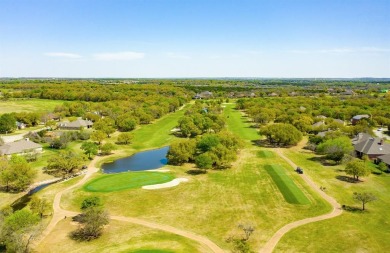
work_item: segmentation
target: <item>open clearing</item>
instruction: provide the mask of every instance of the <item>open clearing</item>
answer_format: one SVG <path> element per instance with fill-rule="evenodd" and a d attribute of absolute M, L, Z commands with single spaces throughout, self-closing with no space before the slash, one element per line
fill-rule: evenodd
<path fill-rule="evenodd" d="M 154 172 L 127 172 L 123 173 L 113 174 L 99 176 L 86 184 L 83 188 L 85 191 L 94 192 L 110 192 L 119 191 L 127 189 L 133 189 L 148 185 L 160 184 L 168 182 L 174 179 L 174 176 L 168 173 Z"/>
<path fill-rule="evenodd" d="M 300 204 L 304 205 L 306 204 L 310 204 L 310 202 L 306 196 L 303 193 L 296 185 L 292 179 L 285 173 L 283 168 L 279 165 L 266 165 L 265 168 L 268 173 L 271 177 L 284 197 L 287 202 L 293 204 Z"/>
<path fill-rule="evenodd" d="M 0 114 L 6 113 L 17 112 L 49 112 L 53 111 L 56 106 L 64 103 L 64 101 L 58 100 L 33 99 L 19 99 L 21 100 L 16 100 L 0 101 Z"/>

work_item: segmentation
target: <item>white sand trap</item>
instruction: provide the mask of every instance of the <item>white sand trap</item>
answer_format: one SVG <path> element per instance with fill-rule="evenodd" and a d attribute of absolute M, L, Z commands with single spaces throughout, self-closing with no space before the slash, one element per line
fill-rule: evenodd
<path fill-rule="evenodd" d="M 166 188 L 173 187 L 178 185 L 182 182 L 186 182 L 189 180 L 186 178 L 176 178 L 169 182 L 160 184 L 151 185 L 143 186 L 142 189 L 146 189 L 150 190 Z"/>
<path fill-rule="evenodd" d="M 153 171 L 160 172 L 170 172 L 170 169 L 158 169 L 156 170 Z"/>

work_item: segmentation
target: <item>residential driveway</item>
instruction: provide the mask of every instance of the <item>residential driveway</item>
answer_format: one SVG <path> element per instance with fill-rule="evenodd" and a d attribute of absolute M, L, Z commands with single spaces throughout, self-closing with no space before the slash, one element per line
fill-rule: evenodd
<path fill-rule="evenodd" d="M 6 144 L 7 143 L 14 142 L 20 140 L 24 138 L 24 134 L 25 135 L 30 132 L 38 132 L 45 128 L 46 127 L 42 127 L 42 128 L 29 131 L 25 131 L 24 133 L 13 135 L 0 135 L 0 136 Z"/>
<path fill-rule="evenodd" d="M 375 129 L 374 132 L 377 137 L 382 138 L 389 140 L 390 138 L 390 136 L 384 133 L 388 131 L 387 127 L 383 127 L 379 132 L 378 129 Z"/>

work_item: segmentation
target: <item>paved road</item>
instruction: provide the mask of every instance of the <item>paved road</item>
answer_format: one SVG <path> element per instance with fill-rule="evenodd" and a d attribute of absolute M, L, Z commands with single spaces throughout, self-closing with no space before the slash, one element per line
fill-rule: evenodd
<path fill-rule="evenodd" d="M 330 213 L 297 221 L 288 224 L 284 226 L 275 233 L 271 238 L 259 252 L 262 253 L 272 253 L 280 239 L 288 232 L 292 229 L 309 223 L 315 222 L 332 218 L 341 215 L 342 211 L 341 206 L 335 199 L 328 195 L 323 191 L 305 174 L 301 174 L 302 179 L 318 193 L 333 207 L 332 211 Z M 277 154 L 290 164 L 294 169 L 298 166 L 288 158 L 284 155 L 281 149 L 276 149 Z"/>
<path fill-rule="evenodd" d="M 13 142 L 20 140 L 24 138 L 24 135 L 28 134 L 30 132 L 38 132 L 46 128 L 47 127 L 42 127 L 42 128 L 29 131 L 25 131 L 24 133 L 12 135 L 1 135 L 0 137 L 3 139 L 4 143 L 8 143 Z M 26 130 L 28 130 L 27 128 Z"/>
<path fill-rule="evenodd" d="M 62 209 L 60 205 L 62 194 L 70 190 L 83 185 L 98 169 L 95 167 L 96 163 L 103 157 L 97 157 L 88 165 L 88 170 L 82 180 L 75 184 L 57 193 L 55 196 L 53 204 L 53 216 L 51 221 L 44 231 L 43 230 L 41 237 L 33 244 L 37 245 L 48 235 L 51 233 L 59 221 L 63 220 L 66 217 L 70 217 L 78 215 L 79 213 Z M 207 238 L 196 234 L 189 231 L 182 230 L 171 226 L 156 223 L 132 217 L 116 216 L 111 216 L 110 219 L 117 220 L 132 223 L 148 227 L 154 229 L 156 229 L 175 234 L 182 236 L 197 242 L 208 247 L 212 252 L 217 253 L 222 253 L 226 252 L 217 245 Z"/>

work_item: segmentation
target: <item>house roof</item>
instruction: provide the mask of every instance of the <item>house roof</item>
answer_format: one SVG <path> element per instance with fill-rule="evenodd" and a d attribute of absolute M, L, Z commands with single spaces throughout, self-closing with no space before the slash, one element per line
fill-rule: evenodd
<path fill-rule="evenodd" d="M 379 156 L 378 159 L 380 159 L 380 160 L 388 165 L 390 165 L 390 154 L 386 154 L 386 155 Z"/>
<path fill-rule="evenodd" d="M 333 119 L 333 121 L 341 124 L 345 124 L 344 120 L 338 119 Z"/>
<path fill-rule="evenodd" d="M 362 115 L 357 115 L 352 118 L 352 119 L 359 120 L 365 118 L 370 118 L 370 116 L 366 114 Z"/>
<path fill-rule="evenodd" d="M 63 123 L 65 124 L 61 127 L 70 128 L 76 128 L 85 127 L 93 125 L 93 122 L 89 120 L 86 120 L 78 119 L 74 121 L 69 123 Z"/>
<path fill-rule="evenodd" d="M 366 133 L 360 133 L 356 135 L 352 140 L 352 144 L 354 145 L 360 142 L 365 141 L 370 138 L 372 138 L 372 136 Z"/>
<path fill-rule="evenodd" d="M 319 127 L 325 125 L 325 123 L 321 121 L 315 123 L 311 126 L 314 127 Z"/>
<path fill-rule="evenodd" d="M 383 143 L 380 138 L 376 138 L 370 137 L 372 138 L 367 139 L 364 141 L 358 142 L 358 143 L 354 145 L 356 151 L 369 155 L 381 155 L 390 154 L 390 145 L 386 143 Z"/>
<path fill-rule="evenodd" d="M 8 143 L 3 145 L 4 146 L 0 146 L 0 154 L 4 155 L 8 155 L 21 153 L 25 151 L 33 149 L 42 148 L 42 146 L 38 144 L 28 140 L 20 140 L 20 141 Z"/>

